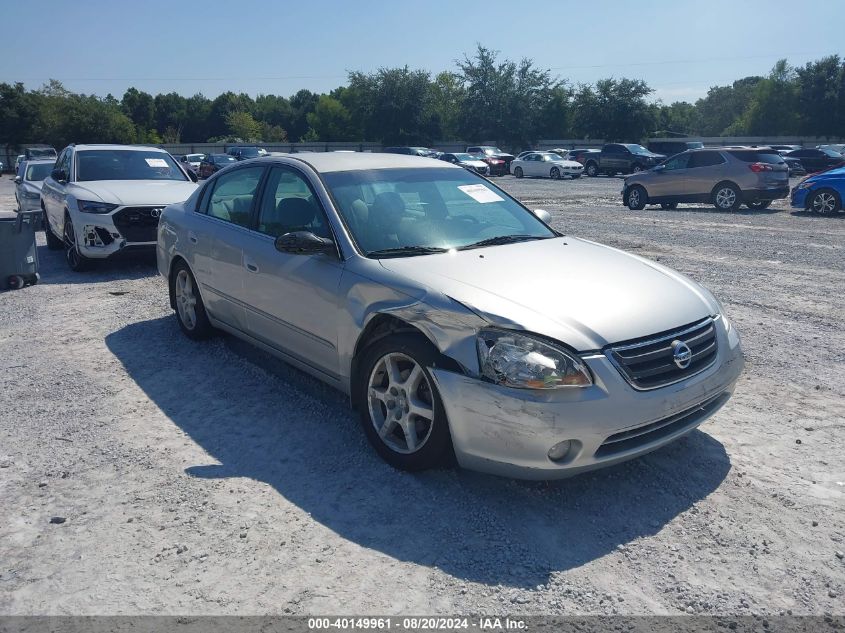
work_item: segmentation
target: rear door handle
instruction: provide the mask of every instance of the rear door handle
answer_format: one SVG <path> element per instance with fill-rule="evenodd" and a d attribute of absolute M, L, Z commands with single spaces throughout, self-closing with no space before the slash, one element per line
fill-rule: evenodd
<path fill-rule="evenodd" d="M 188 234 L 188 238 L 191 243 L 195 244 L 199 241 L 196 235 L 193 231 L 189 231 Z"/>

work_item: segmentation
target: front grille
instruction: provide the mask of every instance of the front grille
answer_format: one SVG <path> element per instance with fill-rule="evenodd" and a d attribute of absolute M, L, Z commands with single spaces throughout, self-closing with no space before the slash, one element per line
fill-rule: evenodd
<path fill-rule="evenodd" d="M 706 369 L 715 362 L 717 354 L 717 340 L 714 320 L 709 317 L 702 321 L 670 331 L 643 338 L 614 345 L 607 350 L 608 357 L 631 385 L 637 390 L 647 390 L 669 385 L 692 376 Z M 682 367 L 675 363 L 675 349 L 678 341 L 685 344 L 691 352 L 691 358 L 688 366 Z"/>
<path fill-rule="evenodd" d="M 731 395 L 725 392 L 719 395 L 693 407 L 676 414 L 652 423 L 617 433 L 607 438 L 600 446 L 594 455 L 597 458 L 603 458 L 630 451 L 655 442 L 679 432 L 695 427 L 724 404 Z"/>
<path fill-rule="evenodd" d="M 155 242 L 157 238 L 157 232 L 159 217 L 163 207 L 127 207 L 115 213 L 113 219 L 115 226 L 127 242 Z M 154 216 L 154 211 L 158 211 L 158 215 Z"/>

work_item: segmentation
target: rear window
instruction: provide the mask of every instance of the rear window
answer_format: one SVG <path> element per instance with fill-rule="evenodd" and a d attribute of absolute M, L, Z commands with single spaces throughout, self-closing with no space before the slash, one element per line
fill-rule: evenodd
<path fill-rule="evenodd" d="M 728 153 L 736 158 L 745 162 L 751 163 L 755 162 L 773 164 L 780 164 L 784 162 L 782 157 L 773 151 L 768 152 L 764 152 L 752 150 L 729 150 Z"/>

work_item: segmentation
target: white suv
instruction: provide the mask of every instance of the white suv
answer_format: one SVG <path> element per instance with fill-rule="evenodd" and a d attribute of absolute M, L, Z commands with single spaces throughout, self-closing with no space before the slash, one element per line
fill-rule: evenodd
<path fill-rule="evenodd" d="M 128 249 L 155 249 L 157 239 L 158 219 L 163 208 L 169 204 L 186 200 L 196 188 L 195 180 L 179 166 L 169 153 L 158 148 L 120 145 L 70 145 L 61 152 L 50 176 L 44 180 L 41 192 L 41 206 L 44 212 L 47 243 L 50 249 L 65 248 L 67 262 L 72 270 L 79 271 L 89 267 L 92 259 L 103 259 Z"/>

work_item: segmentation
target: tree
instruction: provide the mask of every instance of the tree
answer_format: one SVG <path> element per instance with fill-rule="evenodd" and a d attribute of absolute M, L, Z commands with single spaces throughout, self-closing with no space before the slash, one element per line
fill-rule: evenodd
<path fill-rule="evenodd" d="M 290 103 L 292 114 L 289 128 L 288 129 L 288 136 L 292 139 L 298 140 L 308 132 L 307 114 L 313 111 L 320 96 L 306 89 L 302 89 L 290 98 Z"/>
<path fill-rule="evenodd" d="M 436 75 L 430 87 L 430 111 L 432 120 L 440 131 L 440 139 L 457 139 L 459 120 L 466 93 L 459 76 L 452 72 L 445 71 Z"/>
<path fill-rule="evenodd" d="M 574 100 L 575 110 L 574 125 L 577 133 L 588 138 L 597 138 L 612 141 L 622 141 L 637 142 L 643 139 L 653 127 L 653 118 L 651 109 L 645 98 L 654 91 L 644 81 L 624 78 L 619 80 L 610 78 L 597 81 L 595 86 L 581 85 L 575 95 Z"/>
<path fill-rule="evenodd" d="M 145 92 L 139 91 L 135 88 L 131 86 L 124 94 L 121 103 L 123 111 L 138 128 L 145 131 L 155 127 L 155 103 L 152 95 Z"/>
<path fill-rule="evenodd" d="M 0 138 L 13 147 L 18 147 L 23 143 L 29 140 L 34 140 L 33 132 L 38 117 L 37 100 L 32 94 L 27 92 L 22 83 L 9 84 L 0 82 Z"/>
<path fill-rule="evenodd" d="M 211 102 L 210 110 L 208 114 L 207 120 L 210 136 L 225 136 L 229 131 L 229 116 L 235 112 L 239 112 L 250 113 L 254 105 L 253 100 L 247 95 L 243 93 L 237 94 L 229 91 L 220 95 Z"/>
<path fill-rule="evenodd" d="M 156 128 L 162 137 L 167 136 L 171 138 L 180 138 L 187 116 L 187 104 L 188 100 L 175 92 L 165 94 L 159 94 L 154 97 Z"/>
<path fill-rule="evenodd" d="M 696 109 L 694 105 L 686 102 L 675 102 L 670 105 L 658 104 L 654 106 L 653 116 L 655 123 L 654 136 L 693 135 L 697 130 L 697 124 Z"/>
<path fill-rule="evenodd" d="M 735 123 L 746 111 L 751 101 L 755 88 L 762 78 L 757 76 L 750 76 L 733 82 L 731 86 L 715 86 L 710 88 L 706 97 L 697 100 L 695 106 L 698 131 L 704 136 L 719 136 L 726 135 L 727 129 Z"/>
<path fill-rule="evenodd" d="M 839 91 L 845 72 L 845 64 L 840 63 L 839 56 L 833 55 L 814 62 L 808 62 L 805 66 L 796 69 L 798 89 L 797 97 L 801 132 L 815 136 L 830 136 L 840 127 L 838 125 L 845 103 L 840 97 Z"/>
<path fill-rule="evenodd" d="M 354 135 L 350 133 L 351 125 L 351 118 L 349 112 L 339 100 L 327 95 L 321 95 L 318 100 L 313 112 L 307 113 L 307 121 L 313 133 L 309 136 L 321 141 L 346 141 L 355 140 Z"/>
<path fill-rule="evenodd" d="M 756 85 L 747 109 L 727 130 L 728 135 L 750 134 L 755 136 L 772 135 L 789 135 L 798 133 L 798 94 L 794 71 L 784 59 L 778 61 L 767 78 L 763 79 Z"/>
<path fill-rule="evenodd" d="M 228 114 L 226 121 L 229 135 L 242 139 L 243 141 L 254 142 L 260 140 L 261 130 L 261 126 L 252 116 L 249 112 L 239 111 L 233 111 Z"/>

